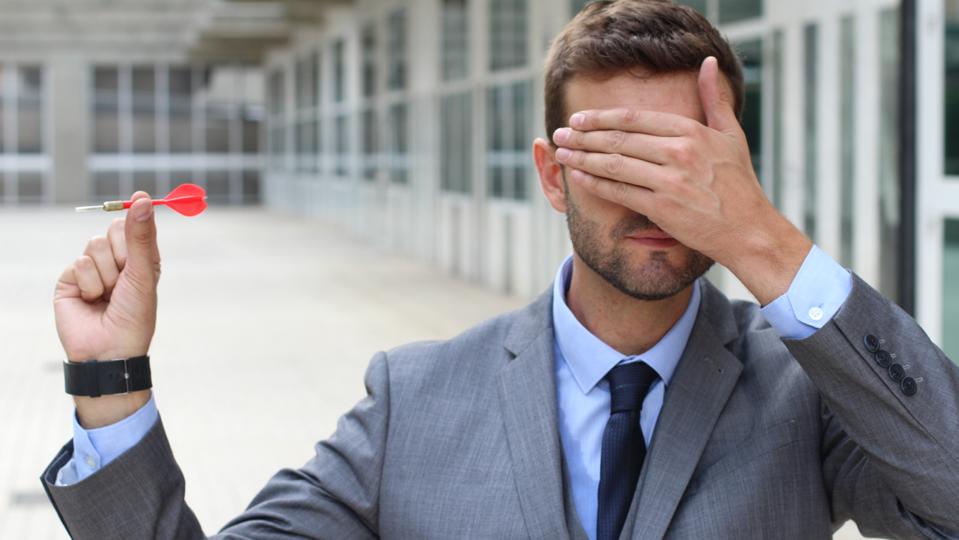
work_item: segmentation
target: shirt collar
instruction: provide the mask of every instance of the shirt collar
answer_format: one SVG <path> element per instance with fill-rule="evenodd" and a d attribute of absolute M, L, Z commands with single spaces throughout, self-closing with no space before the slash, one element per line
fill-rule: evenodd
<path fill-rule="evenodd" d="M 554 281 L 552 311 L 555 339 L 563 358 L 582 392 L 587 395 L 611 369 L 621 362 L 642 360 L 655 370 L 666 386 L 669 385 L 693 328 L 701 299 L 700 282 L 695 282 L 688 306 L 678 321 L 649 351 L 637 356 L 627 356 L 617 351 L 602 341 L 582 325 L 568 307 L 565 299 L 572 275 L 572 256 L 568 256 L 561 266 Z"/>

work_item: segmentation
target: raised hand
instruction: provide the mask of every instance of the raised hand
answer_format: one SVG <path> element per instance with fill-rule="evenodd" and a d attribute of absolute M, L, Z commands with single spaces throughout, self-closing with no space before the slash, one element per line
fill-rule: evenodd
<path fill-rule="evenodd" d="M 811 242 L 775 209 L 765 196 L 753 170 L 746 140 L 732 107 L 728 87 L 722 79 L 715 59 L 710 57 L 703 62 L 698 79 L 698 89 L 706 123 L 684 116 L 660 112 L 623 109 L 582 111 L 571 116 L 569 128 L 562 128 L 554 134 L 557 161 L 570 168 L 569 178 L 593 194 L 645 215 L 676 240 L 730 268 L 763 304 L 785 292 L 811 246 Z"/>
<path fill-rule="evenodd" d="M 160 260 L 156 239 L 156 229 L 151 201 L 146 193 L 139 192 L 132 197 L 135 201 L 126 218 L 114 220 L 105 237 L 96 237 L 90 240 L 83 254 L 65 269 L 57 284 L 54 297 L 54 307 L 57 330 L 68 360 L 75 362 L 120 359 L 147 354 L 155 330 L 157 303 L 157 285 L 160 274 Z M 120 396 L 104 396 L 97 398 L 76 398 L 78 412 L 85 427 L 95 427 L 114 422 L 133 412 L 148 399 L 149 390 Z"/>

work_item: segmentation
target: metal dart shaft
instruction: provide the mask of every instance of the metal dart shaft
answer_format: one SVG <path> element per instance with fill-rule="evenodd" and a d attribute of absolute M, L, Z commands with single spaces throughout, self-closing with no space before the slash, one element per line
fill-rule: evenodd
<path fill-rule="evenodd" d="M 119 211 L 124 209 L 124 201 L 108 201 L 101 205 L 76 207 L 75 211 L 79 213 L 85 212 L 106 211 L 108 212 L 113 211 Z"/>

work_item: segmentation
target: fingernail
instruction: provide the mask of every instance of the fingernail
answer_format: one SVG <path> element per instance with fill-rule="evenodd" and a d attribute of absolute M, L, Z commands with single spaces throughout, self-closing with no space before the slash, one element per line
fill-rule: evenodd
<path fill-rule="evenodd" d="M 569 137 L 571 130 L 568 128 L 559 128 L 554 132 L 553 137 L 554 141 L 558 141 L 562 142 L 566 141 Z"/>
<path fill-rule="evenodd" d="M 559 148 L 556 152 L 556 159 L 561 162 L 565 162 L 571 157 L 572 153 L 571 151 L 565 148 Z"/>
<path fill-rule="evenodd" d="M 134 210 L 134 219 L 139 222 L 143 222 L 149 220 L 153 213 L 153 209 L 152 204 L 142 204 Z"/>
<path fill-rule="evenodd" d="M 585 116 L 581 113 L 577 113 L 572 115 L 570 119 L 570 126 L 577 128 L 582 126 L 585 121 Z"/>

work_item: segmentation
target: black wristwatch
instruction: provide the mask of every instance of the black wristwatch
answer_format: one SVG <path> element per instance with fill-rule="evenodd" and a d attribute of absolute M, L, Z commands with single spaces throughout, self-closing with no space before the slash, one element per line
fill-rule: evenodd
<path fill-rule="evenodd" d="M 98 397 L 102 395 L 125 394 L 130 392 L 148 389 L 152 387 L 151 373 L 148 355 L 131 358 L 107 361 L 65 362 L 64 367 L 65 389 L 66 393 L 76 396 Z"/>

